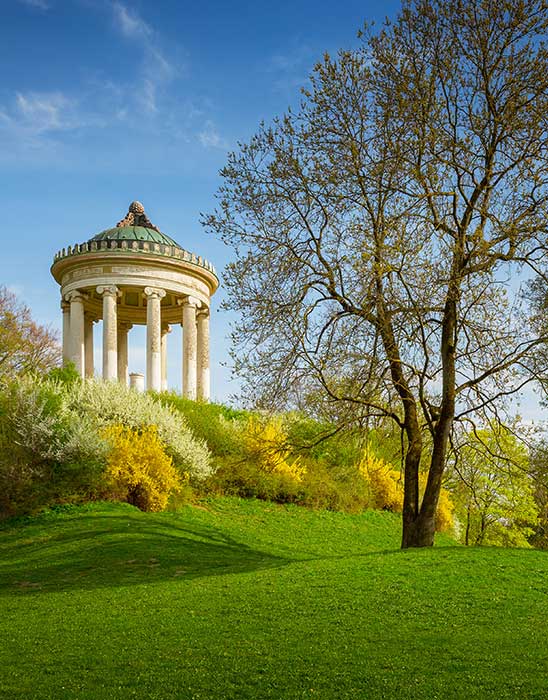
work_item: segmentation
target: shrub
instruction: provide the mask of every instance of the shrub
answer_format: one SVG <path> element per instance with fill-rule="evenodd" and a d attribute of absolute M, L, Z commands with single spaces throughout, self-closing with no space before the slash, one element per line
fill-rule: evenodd
<path fill-rule="evenodd" d="M 156 426 L 157 434 L 167 453 L 173 460 L 175 467 L 199 481 L 212 473 L 209 450 L 203 440 L 196 439 L 181 415 L 172 407 L 163 405 L 151 394 L 136 392 L 116 382 L 86 381 L 66 386 L 69 405 L 82 416 L 88 416 L 101 429 L 113 424 L 136 430 L 141 430 L 148 426 Z"/>
<path fill-rule="evenodd" d="M 392 468 L 392 466 L 388 464 L 373 454 L 370 450 L 366 448 L 358 465 L 358 470 L 369 486 L 371 507 L 394 512 L 401 512 L 403 505 L 403 485 L 400 473 Z"/>
<path fill-rule="evenodd" d="M 0 510 L 4 516 L 28 512 L 38 507 L 54 503 L 88 498 L 96 491 L 104 464 L 107 446 L 98 434 L 88 417 L 78 415 L 70 408 L 58 383 L 27 376 L 13 381 L 0 391 Z"/>
<path fill-rule="evenodd" d="M 107 471 L 105 476 L 109 498 L 125 501 L 145 511 L 160 511 L 165 509 L 169 496 L 180 488 L 181 480 L 171 458 L 166 453 L 158 436 L 156 427 L 150 426 L 137 430 L 120 425 L 111 425 L 103 430 L 103 434 L 111 446 L 107 459 Z"/>
<path fill-rule="evenodd" d="M 318 421 L 296 412 L 291 412 L 283 415 L 283 422 L 287 435 L 287 442 L 292 450 L 302 454 L 309 460 L 322 463 L 329 469 L 333 468 L 340 469 L 354 468 L 362 453 L 362 442 L 359 433 L 350 432 L 338 433 L 335 425 Z"/>
<path fill-rule="evenodd" d="M 248 419 L 243 436 L 244 446 L 248 459 L 256 463 L 261 470 L 268 474 L 275 474 L 282 475 L 298 483 L 302 481 L 305 470 L 301 465 L 299 457 L 292 457 L 287 442 L 287 434 L 284 430 L 281 417 L 262 418 L 252 415 Z"/>
<path fill-rule="evenodd" d="M 449 491 L 442 487 L 440 493 L 440 495 L 436 512 L 436 532 L 449 532 L 453 530 L 454 526 L 454 506 Z"/>
<path fill-rule="evenodd" d="M 372 453 L 369 447 L 364 453 L 357 468 L 369 484 L 371 503 L 371 507 L 396 512 L 402 512 L 403 506 L 403 482 L 400 472 L 393 469 L 391 465 Z M 445 488 L 441 488 L 436 514 L 436 532 L 450 531 L 454 528 L 453 513 L 454 507 L 449 493 Z M 426 474 L 421 474 L 419 478 L 419 487 L 422 494 L 426 485 Z"/>
<path fill-rule="evenodd" d="M 282 503 L 302 503 L 302 486 L 291 477 L 286 474 L 264 472 L 256 463 L 246 460 L 225 462 L 219 467 L 214 476 L 208 480 L 207 487 L 211 492 L 226 495 L 235 495 L 245 498 L 255 498 Z"/>
<path fill-rule="evenodd" d="M 206 442 L 209 449 L 215 457 L 226 458 L 239 458 L 243 455 L 242 428 L 250 414 L 245 411 L 235 410 L 220 404 L 197 402 L 180 396 L 174 393 L 162 393 L 156 395 L 158 400 L 164 405 L 169 406 L 184 417 L 184 419 L 194 434 Z"/>

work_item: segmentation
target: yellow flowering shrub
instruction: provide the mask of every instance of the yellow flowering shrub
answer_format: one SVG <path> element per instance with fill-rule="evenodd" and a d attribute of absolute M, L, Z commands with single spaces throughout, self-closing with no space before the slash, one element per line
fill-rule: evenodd
<path fill-rule="evenodd" d="M 453 516 L 454 506 L 449 491 L 442 487 L 440 493 L 436 513 L 436 532 L 448 532 L 453 530 L 454 524 L 454 520 Z"/>
<path fill-rule="evenodd" d="M 291 453 L 287 446 L 287 434 L 283 426 L 282 419 L 278 417 L 261 419 L 253 415 L 248 418 L 243 437 L 245 449 L 248 456 L 259 468 L 266 473 L 283 475 L 297 482 L 301 482 L 306 469 L 301 465 L 299 457 L 292 458 Z"/>
<path fill-rule="evenodd" d="M 125 501 L 145 511 L 160 511 L 165 509 L 170 494 L 178 490 L 181 484 L 180 476 L 173 464 L 172 458 L 166 454 L 157 433 L 156 426 L 147 426 L 139 430 L 120 425 L 110 425 L 102 431 L 111 448 L 107 456 L 107 483 L 110 497 L 116 500 Z"/>
<path fill-rule="evenodd" d="M 368 484 L 370 491 L 371 507 L 377 509 L 388 510 L 394 512 L 401 512 L 403 505 L 403 484 L 400 473 L 392 468 L 392 466 L 381 459 L 376 457 L 370 450 L 365 450 L 358 465 L 358 469 L 361 475 Z"/>
<path fill-rule="evenodd" d="M 396 512 L 401 512 L 403 507 L 403 480 L 399 471 L 393 469 L 391 465 L 374 455 L 368 448 L 364 453 L 358 465 L 359 472 L 369 486 L 371 507 Z M 436 514 L 436 532 L 452 530 L 454 524 L 453 517 L 454 508 L 450 494 L 446 489 L 441 488 Z M 419 487 L 422 495 L 426 485 L 426 474 L 421 474 L 419 478 Z"/>

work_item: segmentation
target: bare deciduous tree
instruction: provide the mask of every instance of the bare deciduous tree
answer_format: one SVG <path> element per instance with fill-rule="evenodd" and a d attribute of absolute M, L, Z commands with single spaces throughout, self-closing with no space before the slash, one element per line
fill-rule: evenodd
<path fill-rule="evenodd" d="M 359 415 L 393 420 L 403 432 L 405 449 L 402 547 L 432 545 L 435 513 L 454 422 L 497 419 L 507 397 L 545 370 L 543 363 L 533 361 L 537 348 L 547 340 L 541 326 L 528 323 L 527 301 L 517 293 L 518 280 L 533 276 L 545 283 L 548 157 L 548 56 L 544 42 L 548 20 L 545 0 L 408 0 L 397 20 L 375 35 L 365 34 L 360 49 L 325 58 L 315 69 L 300 108 L 260 130 L 224 167 L 219 209 L 203 222 L 235 249 L 235 260 L 227 268 L 228 306 L 242 314 L 234 333 L 236 371 L 243 376 L 245 393 L 253 402 L 279 406 L 304 390 L 321 390 L 325 399 L 351 408 Z M 420 501 L 418 471 L 426 450 L 431 451 L 426 489 Z"/>

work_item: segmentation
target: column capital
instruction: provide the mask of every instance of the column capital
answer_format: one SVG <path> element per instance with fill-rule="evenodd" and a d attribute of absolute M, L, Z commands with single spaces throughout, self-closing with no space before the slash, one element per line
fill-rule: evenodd
<path fill-rule="evenodd" d="M 201 306 L 201 302 L 196 298 L 189 295 L 184 297 L 177 300 L 177 304 L 184 307 L 187 306 L 192 306 L 197 308 Z"/>
<path fill-rule="evenodd" d="M 171 326 L 168 324 L 162 324 L 161 329 L 162 334 L 167 334 L 172 332 Z"/>
<path fill-rule="evenodd" d="M 197 317 L 210 317 L 210 310 L 208 306 L 202 305 L 201 307 L 197 309 Z"/>
<path fill-rule="evenodd" d="M 128 331 L 132 329 L 133 327 L 133 323 L 129 322 L 123 322 L 118 322 L 118 326 L 121 330 Z"/>
<path fill-rule="evenodd" d="M 98 295 L 105 296 L 112 296 L 117 297 L 121 296 L 121 293 L 117 286 L 113 285 L 101 285 L 95 288 Z"/>
<path fill-rule="evenodd" d="M 68 302 L 79 301 L 83 302 L 85 300 L 89 298 L 89 295 L 79 290 L 75 290 L 65 294 L 64 299 Z"/>
<path fill-rule="evenodd" d="M 60 308 L 61 308 L 63 312 L 69 311 L 70 307 L 70 305 L 69 301 L 62 298 L 60 302 Z"/>
<path fill-rule="evenodd" d="M 144 287 L 143 293 L 146 298 L 154 298 L 161 299 L 166 296 L 166 291 L 160 288 L 148 287 Z"/>

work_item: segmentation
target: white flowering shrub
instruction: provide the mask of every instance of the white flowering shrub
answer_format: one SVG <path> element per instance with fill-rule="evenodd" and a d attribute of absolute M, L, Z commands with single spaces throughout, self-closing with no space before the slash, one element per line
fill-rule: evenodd
<path fill-rule="evenodd" d="M 66 387 L 67 402 L 70 409 L 84 417 L 92 420 L 99 429 L 112 424 L 122 425 L 134 429 L 139 429 L 148 426 L 156 426 L 157 434 L 167 453 L 173 460 L 176 467 L 197 479 L 203 479 L 212 473 L 210 454 L 205 442 L 195 438 L 181 414 L 169 406 L 163 405 L 150 394 L 136 392 L 116 382 L 89 381 L 77 382 Z"/>
<path fill-rule="evenodd" d="M 138 430 L 153 426 L 164 449 L 178 470 L 191 478 L 201 480 L 212 473 L 209 449 L 204 442 L 195 438 L 184 419 L 175 409 L 163 405 L 151 395 L 133 391 L 117 383 L 76 380 L 68 383 L 49 378 L 25 376 L 0 386 L 0 517 L 30 512 L 37 508 L 55 503 L 105 497 L 104 478 L 108 454 L 112 447 L 104 437 L 107 426 L 116 425 Z"/>
<path fill-rule="evenodd" d="M 97 487 L 105 462 L 108 445 L 100 436 L 93 423 L 88 417 L 79 415 L 71 409 L 64 395 L 63 388 L 58 383 L 28 376 L 23 376 L 0 388 L 0 515 L 8 515 L 30 511 L 37 507 L 61 500 L 72 500 L 92 495 Z"/>

